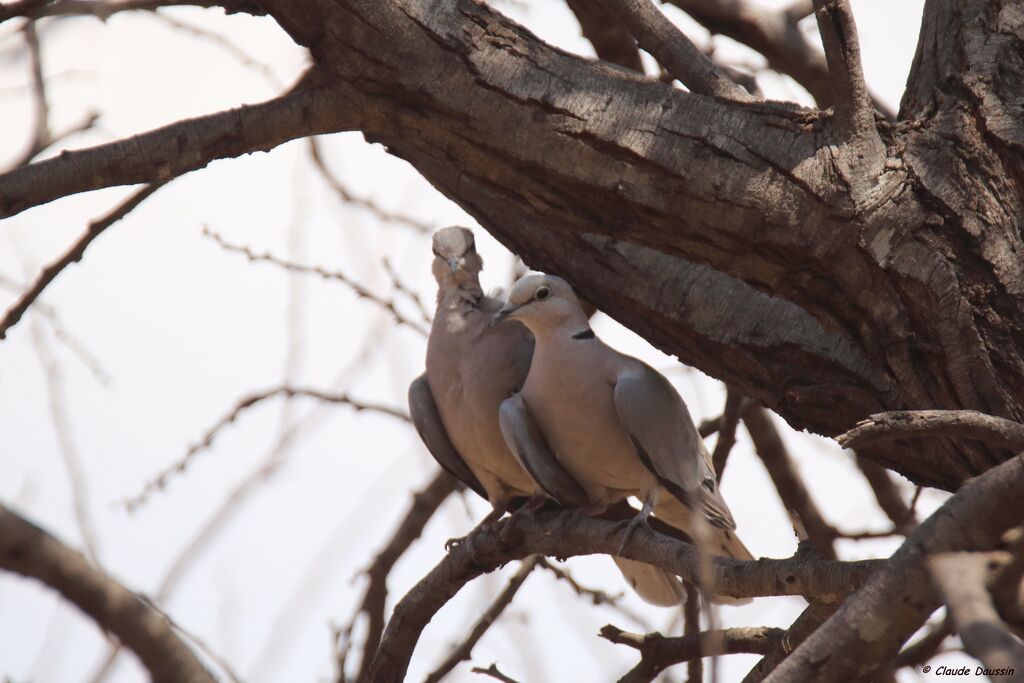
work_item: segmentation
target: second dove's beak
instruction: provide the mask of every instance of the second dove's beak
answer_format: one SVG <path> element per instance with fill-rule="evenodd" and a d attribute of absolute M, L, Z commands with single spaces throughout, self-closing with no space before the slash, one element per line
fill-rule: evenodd
<path fill-rule="evenodd" d="M 509 303 L 495 314 L 488 325 L 489 328 L 508 319 L 510 315 L 516 311 L 519 307 Z"/>
<path fill-rule="evenodd" d="M 448 265 L 453 275 L 459 270 L 464 263 L 464 259 L 459 258 L 455 257 L 450 257 L 448 260 Z"/>

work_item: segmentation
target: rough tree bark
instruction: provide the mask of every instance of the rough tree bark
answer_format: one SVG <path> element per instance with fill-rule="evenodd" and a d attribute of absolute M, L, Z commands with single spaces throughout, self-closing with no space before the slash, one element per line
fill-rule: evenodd
<path fill-rule="evenodd" d="M 1017 420 L 1024 418 L 1022 187 L 1024 180 L 1024 8 L 1008 0 L 928 0 L 910 80 L 896 124 L 866 119 L 857 79 L 843 74 L 850 37 L 843 21 L 834 21 L 835 39 L 826 38 L 834 84 L 857 96 L 833 114 L 779 103 L 726 101 L 554 49 L 489 7 L 471 1 L 264 0 L 262 7 L 314 55 L 316 84 L 263 108 L 273 116 L 215 115 L 196 137 L 178 126 L 125 143 L 74 152 L 74 175 L 91 180 L 82 188 L 65 183 L 70 160 L 41 162 L 0 177 L 0 204 L 8 214 L 74 191 L 162 177 L 313 132 L 357 128 L 404 159 L 534 267 L 564 274 L 588 298 L 663 349 L 763 402 L 798 427 L 836 435 L 871 413 L 906 408 L 971 409 Z M 950 489 L 1011 455 L 998 447 L 934 440 L 908 449 L 905 442 L 878 443 L 863 454 L 919 483 Z M 122 172 L 126 163 L 174 148 L 185 161 L 147 171 Z"/>

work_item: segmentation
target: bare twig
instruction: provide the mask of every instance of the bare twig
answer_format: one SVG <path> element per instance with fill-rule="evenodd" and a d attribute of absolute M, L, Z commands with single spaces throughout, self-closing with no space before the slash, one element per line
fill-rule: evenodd
<path fill-rule="evenodd" d="M 157 182 L 146 186 L 131 195 L 107 215 L 89 224 L 85 233 L 59 258 L 44 268 L 30 286 L 4 314 L 0 322 L 0 340 L 4 339 L 8 331 L 17 323 L 32 304 L 64 269 L 73 263 L 80 261 L 90 243 L 109 227 L 124 217 L 162 186 L 164 182 Z"/>
<path fill-rule="evenodd" d="M 702 642 L 699 635 L 701 630 L 700 617 L 700 592 L 691 585 L 687 583 L 684 587 L 686 594 L 686 603 L 683 607 L 683 635 L 696 639 L 695 655 L 687 660 L 687 683 L 703 683 L 703 658 L 707 652 L 704 646 L 718 645 L 726 639 L 718 639 L 715 644 Z M 648 661 L 645 665 L 644 660 L 648 658 L 645 652 L 641 661 L 627 676 L 640 669 L 649 670 L 652 679 L 658 673 L 666 667 L 651 666 L 652 662 Z"/>
<path fill-rule="evenodd" d="M 871 415 L 850 430 L 835 439 L 845 448 L 862 448 L 885 440 L 929 437 L 943 437 L 975 440 L 1016 451 L 1024 449 L 1024 424 L 982 413 L 968 410 L 927 410 L 923 411 L 895 411 Z"/>
<path fill-rule="evenodd" d="M 285 86 L 277 77 L 269 65 L 254 58 L 239 46 L 220 33 L 182 21 L 165 13 L 155 11 L 150 15 L 172 28 L 210 42 L 222 49 L 244 66 L 258 72 L 275 90 L 282 90 Z"/>
<path fill-rule="evenodd" d="M 825 520 L 800 477 L 781 438 L 767 411 L 758 404 L 744 415 L 744 423 L 754 444 L 756 454 L 761 459 L 773 482 L 784 507 L 797 514 L 816 550 L 828 559 L 836 559 L 833 541 L 837 534 L 835 528 Z"/>
<path fill-rule="evenodd" d="M 135 594 L 93 566 L 82 556 L 43 530 L 0 504 L 0 568 L 39 580 L 57 591 L 95 621 L 98 627 L 111 632 L 138 656 L 156 682 L 189 681 L 214 683 L 215 679 L 193 652 L 182 642 L 165 616 Z"/>
<path fill-rule="evenodd" d="M 605 625 L 600 632 L 600 636 L 614 643 L 631 647 L 641 652 L 641 661 L 628 673 L 620 679 L 620 683 L 636 683 L 650 681 L 666 668 L 679 663 L 698 661 L 705 656 L 744 653 L 765 654 L 770 648 L 781 640 L 785 632 L 778 628 L 763 627 L 726 629 L 714 632 L 705 632 L 679 637 L 666 637 L 656 633 L 642 635 L 625 632 L 612 625 Z M 691 676 L 690 683 L 699 683 L 700 678 L 695 681 Z"/>
<path fill-rule="evenodd" d="M 410 227 L 421 233 L 431 233 L 436 226 L 405 215 L 394 213 L 386 210 L 371 200 L 358 197 L 352 194 L 331 171 L 325 161 L 318 141 L 311 136 L 308 141 L 311 159 L 317 169 L 328 184 L 343 202 L 365 210 L 372 214 L 382 221 Z"/>
<path fill-rule="evenodd" d="M 948 617 L 944 617 L 940 622 L 931 626 L 925 635 L 899 652 L 894 661 L 892 669 L 897 669 L 906 667 L 916 668 L 924 664 L 937 654 L 942 644 L 952 633 L 952 623 Z"/>
<path fill-rule="evenodd" d="M 600 0 L 565 0 L 579 23 L 583 34 L 592 45 L 597 55 L 601 59 L 640 73 L 645 73 L 635 39 L 624 26 L 605 10 Z"/>
<path fill-rule="evenodd" d="M 895 530 L 905 534 L 917 526 L 918 522 L 913 506 L 904 502 L 902 492 L 886 469 L 874 462 L 858 454 L 855 459 L 856 465 L 868 482 L 880 507 L 894 524 Z M 915 491 L 914 504 L 919 495 L 920 487 Z"/>
<path fill-rule="evenodd" d="M 415 306 L 423 322 L 429 325 L 432 321 L 432 315 L 430 311 L 423 303 L 416 292 L 413 291 L 403 282 L 389 259 L 385 257 L 383 260 L 383 264 L 395 291 L 400 293 L 407 297 Z"/>
<path fill-rule="evenodd" d="M 438 683 L 460 663 L 470 658 L 474 647 L 514 598 L 516 594 L 528 577 L 538 565 L 539 556 L 533 556 L 526 559 L 504 589 L 481 616 L 464 639 L 436 669 L 426 677 L 425 683 Z"/>
<path fill-rule="evenodd" d="M 1020 675 L 1008 674 L 1011 681 L 1024 681 L 1024 645 L 1011 634 L 997 612 L 987 588 L 992 558 L 988 553 L 941 553 L 928 559 L 928 566 L 932 577 L 948 608 L 951 620 L 967 652 L 981 661 L 987 669 L 998 671 L 1018 671 Z"/>
<path fill-rule="evenodd" d="M 699 49 L 649 0 L 603 0 L 605 7 L 627 26 L 641 48 L 650 53 L 670 73 L 694 92 L 744 102 L 749 102 L 758 100 L 733 81 Z"/>
<path fill-rule="evenodd" d="M 367 620 L 367 633 L 364 640 L 360 670 L 356 680 L 365 681 L 369 666 L 378 647 L 385 625 L 385 611 L 388 592 L 387 581 L 393 567 L 417 538 L 445 500 L 455 491 L 462 488 L 461 483 L 445 471 L 439 471 L 435 477 L 425 488 L 414 495 L 410 506 L 386 545 L 376 556 L 366 573 L 369 580 L 360 605 L 344 632 L 350 635 L 357 617 L 363 613 Z M 339 672 L 339 681 L 343 681 L 344 670 Z"/>
<path fill-rule="evenodd" d="M 472 667 L 471 672 L 487 676 L 502 682 L 503 683 L 518 683 L 516 680 L 504 674 L 497 668 L 496 663 L 492 663 L 488 668 Z"/>
<path fill-rule="evenodd" d="M 97 535 L 91 512 L 89 490 L 78 449 L 72 434 L 67 408 L 62 370 L 45 337 L 38 318 L 32 318 L 29 327 L 34 347 L 45 374 L 51 418 L 65 470 L 67 474 L 76 524 L 82 537 L 82 543 L 88 558 L 95 566 L 100 567 Z"/>
<path fill-rule="evenodd" d="M 0 22 L 19 16 L 34 19 L 52 16 L 94 16 L 102 21 L 117 13 L 128 11 L 153 11 L 159 8 L 177 6 L 190 6 L 207 8 L 222 7 L 227 13 L 240 12 L 262 15 L 264 13 L 253 0 L 19 0 L 0 7 Z"/>
<path fill-rule="evenodd" d="M 261 392 L 254 393 L 239 400 L 227 414 L 210 427 L 199 442 L 191 446 L 183 457 L 162 471 L 153 479 L 145 484 L 139 494 L 122 501 L 126 508 L 131 512 L 144 503 L 153 492 L 164 489 L 169 481 L 174 475 L 183 473 L 196 455 L 209 448 L 223 428 L 236 421 L 240 414 L 263 401 L 279 396 L 283 396 L 289 399 L 297 397 L 312 398 L 322 402 L 346 405 L 359 412 L 366 411 L 384 414 L 407 422 L 410 418 L 404 412 L 388 406 L 363 402 L 352 398 L 345 393 L 330 392 L 316 389 L 283 385 Z"/>
<path fill-rule="evenodd" d="M 30 310 L 44 318 L 50 326 L 55 338 L 77 358 L 102 386 L 109 386 L 112 381 L 110 374 L 103 366 L 94 353 L 87 348 L 84 343 L 69 331 L 64 324 L 56 308 L 41 301 L 36 301 Z M 24 284 L 0 274 L 0 287 L 14 291 L 20 291 L 25 288 Z"/>
<path fill-rule="evenodd" d="M 46 88 L 39 40 L 35 20 L 30 20 L 25 23 L 23 32 L 28 49 L 30 72 L 30 89 L 35 114 L 32 137 L 26 150 L 9 168 L 17 168 L 28 164 L 37 156 L 51 146 L 71 135 L 91 129 L 99 118 L 97 113 L 89 112 L 82 121 L 58 133 L 54 133 L 50 125 L 50 110 Z"/>
<path fill-rule="evenodd" d="M 856 25 L 848 0 L 814 0 L 814 7 L 835 95 L 834 106 L 840 135 L 847 141 L 861 140 L 874 142 L 876 148 L 871 152 L 877 152 L 881 147 L 881 141 L 875 124 L 874 113 L 863 75 Z"/>
<path fill-rule="evenodd" d="M 257 253 L 246 247 L 230 243 L 204 225 L 203 235 L 210 238 L 227 251 L 243 255 L 251 262 L 261 262 L 274 264 L 290 272 L 312 274 L 324 279 L 340 282 L 353 291 L 357 297 L 365 299 L 389 311 L 397 324 L 405 325 L 423 336 L 428 336 L 428 331 L 421 323 L 408 319 L 398 310 L 394 298 L 381 297 L 343 273 L 336 271 L 329 271 L 317 266 L 307 266 L 280 259 L 267 252 Z"/>
<path fill-rule="evenodd" d="M 729 455 L 736 441 L 736 429 L 740 419 L 742 403 L 745 399 L 738 391 L 731 387 L 727 387 L 726 399 L 718 429 L 718 436 L 712 456 L 714 469 L 720 481 L 723 477 L 724 470 Z"/>

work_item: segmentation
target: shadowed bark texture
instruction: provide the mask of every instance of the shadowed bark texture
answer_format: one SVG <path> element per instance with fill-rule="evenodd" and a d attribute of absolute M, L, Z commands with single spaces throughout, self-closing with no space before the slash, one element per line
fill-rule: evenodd
<path fill-rule="evenodd" d="M 780 103 L 733 101 L 707 96 L 553 48 L 495 10 L 475 1 L 264 0 L 260 6 L 314 56 L 313 74 L 279 100 L 189 122 L 21 168 L 0 178 L 0 206 L 8 214 L 67 194 L 111 185 L 157 180 L 310 133 L 357 129 L 407 161 L 533 267 L 563 274 L 588 299 L 659 346 L 765 404 L 795 426 L 834 436 L 872 413 L 903 409 L 970 409 L 1014 420 L 1024 418 L 1024 383 L 1021 238 L 1024 131 L 1024 8 L 1014 2 L 931 0 L 926 4 L 919 45 L 898 121 L 890 124 L 876 116 L 872 127 L 845 3 L 823 3 L 819 10 L 834 83 L 857 95 L 838 115 Z M 922 484 L 949 489 L 1009 457 L 1011 452 L 995 445 L 934 439 L 909 448 L 900 440 L 872 444 L 862 454 Z M 617 60 L 636 64 L 628 51 Z M 639 11 L 646 3 L 621 3 Z"/>

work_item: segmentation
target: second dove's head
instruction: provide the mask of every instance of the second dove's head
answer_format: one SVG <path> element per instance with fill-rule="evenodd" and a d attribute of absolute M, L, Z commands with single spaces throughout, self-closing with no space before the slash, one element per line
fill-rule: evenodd
<path fill-rule="evenodd" d="M 483 265 L 482 259 L 476 251 L 473 233 L 467 228 L 455 226 L 440 229 L 434 233 L 432 241 L 433 252 L 435 257 L 432 268 L 435 277 L 439 284 L 450 282 L 460 283 L 475 282 Z"/>
<path fill-rule="evenodd" d="M 560 277 L 546 274 L 529 274 L 519 279 L 513 286 L 509 294 L 508 302 L 494 318 L 494 323 L 507 319 L 518 320 L 536 333 L 556 327 L 567 321 L 575 321 L 587 326 L 587 318 L 571 286 Z"/>

